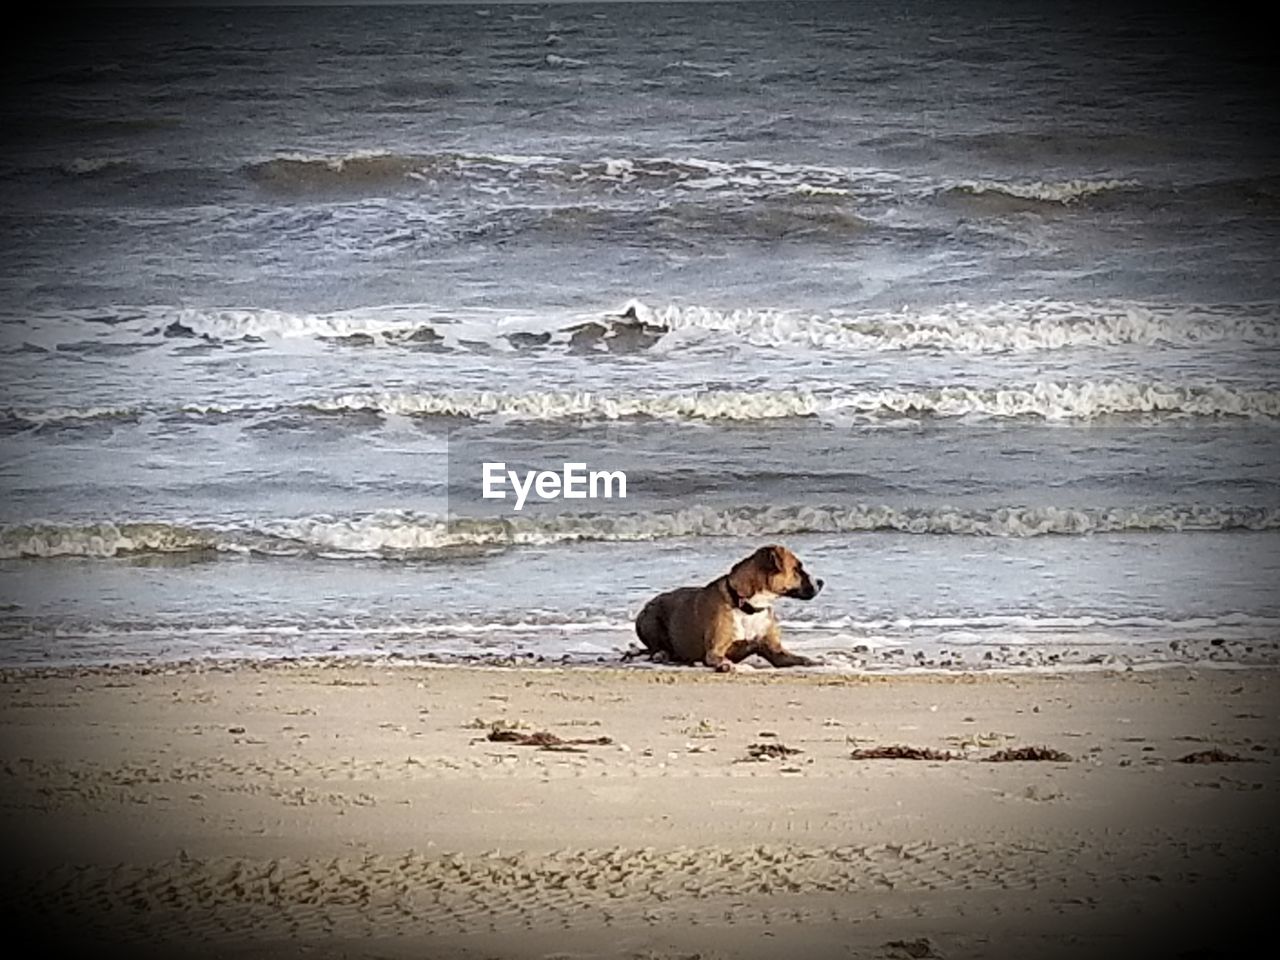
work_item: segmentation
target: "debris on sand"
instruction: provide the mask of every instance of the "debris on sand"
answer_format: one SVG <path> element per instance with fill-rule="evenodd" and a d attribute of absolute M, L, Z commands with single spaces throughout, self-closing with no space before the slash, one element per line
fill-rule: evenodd
<path fill-rule="evenodd" d="M 921 938 L 914 940 L 897 940 L 886 942 L 883 947 L 891 958 L 910 958 L 910 960 L 923 960 L 940 957 L 934 950 L 932 944 L 928 938 Z"/>
<path fill-rule="evenodd" d="M 764 761 L 774 759 L 781 759 L 804 752 L 800 749 L 789 747 L 779 742 L 763 743 L 757 742 L 749 745 L 747 749 L 748 753 L 747 761 Z"/>
<path fill-rule="evenodd" d="M 1007 748 L 997 751 L 985 759 L 990 762 L 1046 761 L 1051 762 L 1070 762 L 1074 759 L 1068 754 L 1046 746 L 1032 746 L 1028 747 Z"/>
<path fill-rule="evenodd" d="M 858 760 L 885 759 L 920 760 L 947 761 L 960 758 L 949 751 L 940 751 L 930 748 L 922 748 L 900 745 L 854 749 L 851 754 L 851 759 Z"/>
<path fill-rule="evenodd" d="M 1211 749 L 1190 753 L 1178 759 L 1176 762 L 1190 764 L 1224 763 L 1245 762 L 1255 762 L 1254 758 L 1247 758 L 1232 754 L 1215 747 Z"/>
<path fill-rule="evenodd" d="M 535 747 L 543 750 L 559 752 L 586 752 L 576 749 L 581 746 L 605 746 L 613 742 L 610 737 L 604 736 L 593 738 L 562 738 L 545 730 L 527 733 L 495 725 L 488 734 L 487 741 L 509 743 L 519 746 Z"/>

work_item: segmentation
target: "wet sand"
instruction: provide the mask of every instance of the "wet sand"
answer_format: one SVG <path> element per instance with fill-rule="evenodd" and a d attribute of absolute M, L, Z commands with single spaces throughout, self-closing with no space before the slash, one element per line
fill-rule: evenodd
<path fill-rule="evenodd" d="M 760 671 L 724 676 L 696 670 L 451 668 L 335 661 L 6 673 L 0 686 L 0 808 L 6 832 L 3 903 L 11 932 L 27 927 L 45 943 L 133 955 L 537 958 L 1263 956 L 1271 950 L 1262 898 L 1280 855 L 1278 673 L 1267 670 L 1170 670 L 1118 673 L 857 677 Z M 895 746 L 930 749 L 953 760 L 853 759 L 853 751 Z M 988 758 L 1021 747 L 1049 747 L 1070 759 L 994 761 Z M 1215 750 L 1240 762 L 1183 763 L 1181 757 Z"/>

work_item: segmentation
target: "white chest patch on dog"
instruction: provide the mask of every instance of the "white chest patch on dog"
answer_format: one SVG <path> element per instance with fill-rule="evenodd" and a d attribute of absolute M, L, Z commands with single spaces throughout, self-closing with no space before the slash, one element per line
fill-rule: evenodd
<path fill-rule="evenodd" d="M 733 641 L 752 641 L 760 639 L 769 631 L 773 619 L 770 608 L 763 608 L 752 614 L 748 614 L 740 610 L 734 610 Z"/>

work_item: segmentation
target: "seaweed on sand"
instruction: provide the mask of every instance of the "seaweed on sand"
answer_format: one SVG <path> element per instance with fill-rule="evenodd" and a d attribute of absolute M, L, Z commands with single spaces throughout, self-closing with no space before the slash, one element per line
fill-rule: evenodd
<path fill-rule="evenodd" d="M 941 751 L 930 748 L 923 748 L 901 745 L 894 745 L 855 749 L 851 754 L 851 758 L 856 760 L 887 759 L 947 761 L 960 758 L 949 751 Z"/>

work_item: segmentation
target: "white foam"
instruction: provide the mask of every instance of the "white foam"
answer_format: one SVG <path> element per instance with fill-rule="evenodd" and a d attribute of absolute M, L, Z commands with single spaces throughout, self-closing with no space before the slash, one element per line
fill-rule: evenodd
<path fill-rule="evenodd" d="M 567 162 L 562 158 L 549 155 L 525 154 L 505 154 L 469 154 L 459 155 L 459 161 L 475 163 L 494 163 L 506 165 L 531 168 L 545 166 L 563 165 Z"/>
<path fill-rule="evenodd" d="M 142 415 L 144 411 L 140 408 L 116 406 L 94 406 L 85 408 L 54 407 L 42 409 L 20 409 L 10 408 L 3 411 L 4 415 L 34 426 L 40 426 L 98 420 L 131 419 Z"/>
<path fill-rule="evenodd" d="M 976 354 L 1140 345 L 1186 346 L 1211 343 L 1280 344 L 1280 303 L 1168 304 L 1124 300 L 1064 301 L 1045 299 L 973 304 L 962 302 L 889 311 L 831 311 L 821 314 L 766 307 L 727 309 L 678 304 L 653 306 L 634 298 L 613 314 L 594 311 L 567 315 L 548 311 L 445 310 L 429 304 L 393 304 L 326 313 L 296 313 L 260 308 L 188 309 L 125 306 L 16 318 L 0 325 L 0 335 L 7 344 L 36 343 L 51 349 L 68 342 L 103 341 L 130 343 L 179 327 L 213 341 L 329 339 L 364 336 L 383 346 L 408 343 L 411 335 L 429 328 L 453 348 L 461 338 L 506 351 L 510 333 L 551 333 L 551 344 L 564 347 L 584 324 L 598 324 L 607 336 L 621 331 L 626 324 L 640 322 L 673 339 L 695 330 L 758 346 L 848 352 L 939 351 Z M 634 175 L 626 161 L 613 161 L 610 175 L 621 181 Z"/>
<path fill-rule="evenodd" d="M 78 557 L 103 559 L 136 552 L 183 552 L 201 550 L 272 555 L 314 554 L 333 558 L 406 555 L 472 547 L 505 547 L 579 542 L 639 542 L 688 537 L 730 537 L 753 538 L 812 533 L 847 534 L 886 531 L 923 535 L 952 535 L 1010 538 L 1133 532 L 1260 531 L 1280 529 L 1280 509 L 1171 505 L 1124 508 L 1012 507 L 988 511 L 969 511 L 956 508 L 908 509 L 866 504 L 842 507 L 813 506 L 712 508 L 696 507 L 672 512 L 501 518 L 454 518 L 392 510 L 354 517 L 315 516 L 215 525 L 120 521 L 85 524 L 35 523 L 0 527 L 0 559 Z"/>
<path fill-rule="evenodd" d="M 943 191 L 968 193 L 974 195 L 995 194 L 1023 200 L 1070 205 L 1092 196 L 1111 191 L 1134 188 L 1141 185 L 1138 181 L 1130 179 L 1072 179 L 1059 181 L 1030 180 L 1026 181 L 967 180 L 949 183 Z"/>
<path fill-rule="evenodd" d="M 744 422 L 807 417 L 829 422 L 894 422 L 918 418 L 1039 419 L 1051 421 L 1088 421 L 1115 416 L 1139 417 L 1144 420 L 1194 417 L 1280 419 L 1280 391 L 1237 388 L 1216 384 L 1193 386 L 1115 381 L 1071 383 L 1042 382 L 1020 387 L 998 388 L 945 387 L 914 389 L 891 388 L 849 391 L 834 385 L 767 391 L 630 392 L 610 394 L 587 391 L 511 393 L 493 391 L 393 392 L 358 392 L 295 402 L 266 402 L 259 404 L 190 403 L 169 410 L 152 406 L 29 409 L 7 408 L 0 415 L 35 426 L 94 419 L 131 418 L 175 412 L 198 415 L 250 416 L 270 412 L 374 413 L 391 417 L 437 416 L 520 421 L 599 421 L 649 419 L 679 422 L 715 421 Z"/>
<path fill-rule="evenodd" d="M 66 524 L 40 523 L 25 525 L 6 525 L 0 529 L 0 559 L 70 557 L 102 559 L 135 552 L 182 552 L 215 547 L 216 539 L 212 533 L 164 523 L 116 523 L 106 522 L 81 526 Z"/>
<path fill-rule="evenodd" d="M 747 195 L 758 195 L 761 191 L 773 195 L 828 196 L 887 195 L 904 183 L 902 176 L 872 169 L 843 169 L 812 165 L 801 165 L 749 159 L 729 161 L 687 156 L 650 156 L 616 157 L 582 161 L 553 160 L 559 174 L 574 182 L 583 182 L 597 179 L 610 183 L 672 184 L 702 191 L 724 189 L 747 190 Z"/>
<path fill-rule="evenodd" d="M 589 392 L 536 392 L 513 394 L 488 391 L 472 393 L 457 392 L 427 393 L 351 393 L 311 404 L 320 411 L 376 412 L 395 415 L 424 416 L 500 417 L 518 420 L 569 420 L 576 419 L 613 420 L 645 417 L 668 420 L 748 420 L 815 415 L 829 408 L 829 404 L 803 391 L 779 391 L 771 393 L 752 393 L 735 391 L 661 394 L 604 394 Z"/>
<path fill-rule="evenodd" d="M 221 341 L 235 341 L 251 338 L 263 339 L 342 338 L 360 335 L 383 338 L 411 333 L 437 322 L 446 322 L 425 312 L 405 315 L 395 310 L 384 311 L 380 310 L 323 314 L 300 314 L 264 309 L 227 309 L 223 310 L 182 310 L 171 316 L 173 321 L 198 336 Z"/>
<path fill-rule="evenodd" d="M 672 331 L 699 328 L 725 334 L 757 346 L 793 345 L 826 350 L 870 351 L 941 350 L 965 353 L 1023 352 L 1097 346 L 1141 345 L 1188 345 L 1213 342 L 1280 343 L 1280 303 L 1268 302 L 1227 306 L 1202 304 L 1165 305 L 1122 300 L 1088 301 L 1024 300 L 977 305 L 960 302 L 930 308 L 809 315 L 787 310 L 747 308 L 732 310 L 674 304 L 655 308 L 635 299 L 622 308 L 640 321 Z"/>
<path fill-rule="evenodd" d="M 1198 616 L 1175 618 L 1144 616 L 1064 616 L 1021 614 L 976 614 L 961 616 L 925 616 L 864 619 L 849 615 L 823 620 L 806 620 L 802 611 L 788 617 L 788 626 L 790 630 L 840 631 L 853 635 L 878 633 L 940 635 L 956 636 L 962 633 L 987 637 L 1028 636 L 1038 634 L 1103 634 L 1146 632 L 1158 635 L 1171 632 L 1217 636 L 1227 633 L 1252 636 L 1261 633 L 1280 636 L 1280 618 L 1232 613 L 1215 616 Z M 900 638 L 888 642 L 900 644 Z"/>
<path fill-rule="evenodd" d="M 728 78 L 732 75 L 730 70 L 711 64 L 687 60 L 679 60 L 666 65 L 665 70 L 686 71 L 714 79 Z"/>
<path fill-rule="evenodd" d="M 953 508 L 905 510 L 888 506 L 859 505 L 848 507 L 691 508 L 670 513 L 556 517 L 466 521 L 447 526 L 435 518 L 427 521 L 409 516 L 385 517 L 378 523 L 361 523 L 360 550 L 380 550 L 378 537 L 390 534 L 391 543 L 406 543 L 401 524 L 415 529 L 408 541 L 434 547 L 469 545 L 541 545 L 572 541 L 639 541 L 691 537 L 760 537 L 814 533 L 854 533 L 884 531 L 936 535 L 960 535 L 1011 538 L 1129 532 L 1175 532 L 1280 529 L 1280 510 L 1183 506 L 1101 509 L 1045 507 L 969 511 Z"/>
<path fill-rule="evenodd" d="M 549 53 L 545 56 L 545 61 L 548 65 L 556 67 L 573 68 L 579 68 L 589 65 L 586 60 Z"/>
<path fill-rule="evenodd" d="M 383 511 L 368 516 L 346 519 L 320 516 L 286 520 L 269 521 L 259 525 L 258 530 L 270 537 L 314 550 L 335 551 L 348 554 L 371 555 L 387 552 L 403 553 L 436 550 L 476 542 L 451 537 L 447 523 L 440 518 L 398 511 Z"/>
<path fill-rule="evenodd" d="M 945 195 L 1000 196 L 1015 200 L 1067 206 L 1103 193 L 1140 187 L 1137 180 L 1114 178 L 1080 178 L 1057 180 L 1020 180 L 974 179 L 939 181 L 868 167 L 841 167 L 787 163 L 756 159 L 710 159 L 701 157 L 642 156 L 593 159 L 455 152 L 398 153 L 392 150 L 371 148 L 336 154 L 312 153 L 280 153 L 262 157 L 244 167 L 249 174 L 261 179 L 300 186 L 309 180 L 332 185 L 412 177 L 428 172 L 482 175 L 493 168 L 520 167 L 537 177 L 552 176 L 577 181 L 596 179 L 618 182 L 617 165 L 627 164 L 630 174 L 626 181 L 646 177 L 704 189 L 746 188 L 748 197 L 762 189 L 768 193 L 892 199 Z M 549 68 L 576 70 L 591 66 L 588 60 L 547 52 L 542 60 Z M 728 71 L 707 69 L 707 65 L 684 62 L 671 66 L 713 77 L 728 76 Z"/>
<path fill-rule="evenodd" d="M 1222 385 L 1192 386 L 1114 381 L 1070 383 L 1043 382 L 1021 387 L 983 389 L 957 386 L 915 390 L 894 388 L 851 391 L 830 387 L 819 390 L 721 391 L 604 394 L 591 392 L 471 393 L 352 393 L 310 404 L 321 411 L 352 411 L 417 416 L 501 417 L 522 420 L 611 420 L 635 418 L 744 421 L 802 417 L 846 418 L 957 417 L 1013 418 L 1034 417 L 1049 420 L 1087 420 L 1117 415 L 1280 417 L 1280 392 L 1257 389 L 1239 389 Z"/>
<path fill-rule="evenodd" d="M 853 195 L 853 191 L 847 188 L 800 183 L 792 188 L 792 192 L 805 197 L 834 196 L 832 197 L 848 197 Z"/>
<path fill-rule="evenodd" d="M 1038 417 L 1047 420 L 1088 420 L 1117 415 L 1152 414 L 1198 416 L 1280 417 L 1280 393 L 1264 390 L 1235 389 L 1221 385 L 1195 386 L 1133 383 L 1117 381 L 1071 383 L 1041 382 L 1028 387 L 984 389 L 953 387 L 916 391 L 898 389 L 873 391 L 832 399 L 833 410 L 879 415 L 890 413 L 944 417 L 978 416 L 996 418 Z"/>
<path fill-rule="evenodd" d="M 622 159 L 605 159 L 604 164 L 604 176 L 613 179 L 628 181 L 635 178 L 635 166 L 633 161 L 624 158 Z"/>

